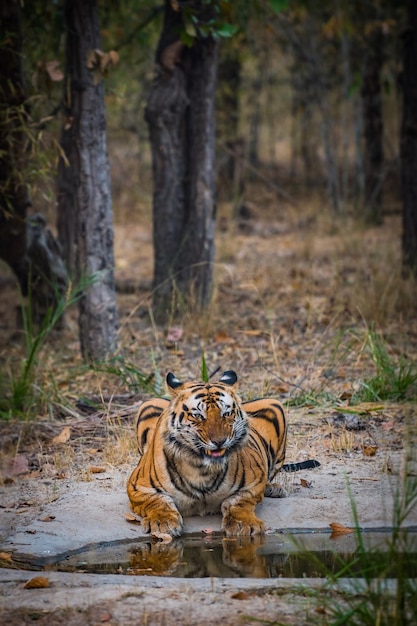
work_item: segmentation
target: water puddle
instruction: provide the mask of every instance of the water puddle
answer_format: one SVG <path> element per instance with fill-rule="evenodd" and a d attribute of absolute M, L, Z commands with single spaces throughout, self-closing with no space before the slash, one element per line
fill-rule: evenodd
<path fill-rule="evenodd" d="M 382 532 L 367 532 L 360 536 L 368 551 L 368 556 L 358 556 L 358 540 L 354 533 L 332 539 L 328 533 L 304 533 L 286 533 L 254 538 L 229 538 L 216 534 L 187 536 L 169 543 L 147 540 L 100 544 L 55 557 L 37 558 L 15 554 L 12 559 L 18 567 L 35 570 L 111 574 L 124 574 L 186 578 L 207 577 L 236 578 L 242 577 L 255 578 L 291 578 L 324 577 L 330 573 L 336 573 L 349 563 L 346 576 L 361 576 L 365 567 L 374 576 L 390 567 L 390 554 L 387 545 L 392 533 Z M 413 576 L 417 570 L 417 546 L 413 541 L 413 551 L 407 550 L 403 556 L 405 569 Z"/>

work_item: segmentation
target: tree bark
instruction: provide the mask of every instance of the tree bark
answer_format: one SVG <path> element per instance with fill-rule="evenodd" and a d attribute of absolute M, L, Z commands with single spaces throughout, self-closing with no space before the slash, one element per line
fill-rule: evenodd
<path fill-rule="evenodd" d="M 179 39 L 179 32 L 183 27 L 181 10 L 174 10 L 170 1 L 166 0 L 164 22 L 157 53 L 158 70 L 147 105 L 145 117 L 149 127 L 153 162 L 154 191 L 153 204 L 154 277 L 153 309 L 157 322 L 165 322 L 171 314 L 177 314 L 182 305 L 196 305 L 199 310 L 208 303 L 211 295 L 214 248 L 215 199 L 214 194 L 215 168 L 214 164 L 215 94 L 217 71 L 218 44 L 210 37 L 197 39 L 191 48 L 186 48 Z"/>
<path fill-rule="evenodd" d="M 49 308 L 57 305 L 57 299 L 65 293 L 67 282 L 67 275 L 61 257 L 59 247 L 47 227 L 44 218 L 39 213 L 28 218 L 28 209 L 31 205 L 25 174 L 30 152 L 28 148 L 29 135 L 26 131 L 29 120 L 29 112 L 22 68 L 22 44 L 21 3 L 17 0 L 7 0 L 0 4 L 0 30 L 7 43 L 0 48 L 1 61 L 0 66 L 0 257 L 7 262 L 16 275 L 23 296 L 30 295 L 34 321 L 40 322 Z"/>
<path fill-rule="evenodd" d="M 218 71 L 219 87 L 217 97 L 217 132 L 220 143 L 220 153 L 222 153 L 221 169 L 218 162 L 218 189 L 222 191 L 226 198 L 238 199 L 243 193 L 242 160 L 243 154 L 242 143 L 239 139 L 239 111 L 241 75 L 241 62 L 238 47 L 230 40 L 223 44 L 220 56 Z"/>
<path fill-rule="evenodd" d="M 404 34 L 403 65 L 403 115 L 402 119 L 400 149 L 403 208 L 403 227 L 402 244 L 403 262 L 405 269 L 411 270 L 413 274 L 417 276 L 417 136 L 417 76 L 416 72 L 417 62 L 417 3 L 413 0 L 408 0 L 408 26 Z"/>
<path fill-rule="evenodd" d="M 21 11 L 19 0 L 8 0 L 0 4 L 0 23 L 2 35 L 7 40 L 0 50 L 1 59 L 0 68 L 0 256 L 10 265 L 17 277 L 23 293 L 27 295 L 28 285 L 29 261 L 27 255 L 26 220 L 27 209 L 30 204 L 28 191 L 23 175 L 24 151 L 24 126 L 27 121 L 26 98 L 21 59 L 22 52 Z"/>
<path fill-rule="evenodd" d="M 365 194 L 364 200 L 365 208 L 365 221 L 370 224 L 379 224 L 383 223 L 382 202 L 382 191 L 384 158 L 383 147 L 383 127 L 381 81 L 380 80 L 383 63 L 383 35 L 380 28 L 376 27 L 368 38 L 366 48 L 361 93 L 362 97 L 364 121 L 364 160 Z"/>
<path fill-rule="evenodd" d="M 84 289 L 79 308 L 79 326 L 81 349 L 84 360 L 95 361 L 103 359 L 116 348 L 118 321 L 114 277 L 113 231 L 109 167 L 107 155 L 104 92 L 102 80 L 97 80 L 97 73 L 87 67 L 88 53 L 100 48 L 96 0 L 67 0 L 65 6 L 65 21 L 67 29 L 65 99 L 66 112 L 63 131 L 63 145 L 70 170 L 66 171 L 65 184 L 61 186 L 61 218 L 58 222 L 61 240 L 66 242 L 66 259 L 71 259 L 73 241 L 67 241 L 72 237 L 71 232 L 75 235 L 75 256 L 78 279 L 82 281 L 93 277 L 93 283 Z"/>

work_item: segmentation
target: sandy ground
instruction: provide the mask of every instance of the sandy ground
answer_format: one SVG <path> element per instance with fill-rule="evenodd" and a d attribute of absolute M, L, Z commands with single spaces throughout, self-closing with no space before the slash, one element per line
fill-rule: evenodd
<path fill-rule="evenodd" d="M 131 466 L 127 464 L 90 476 L 88 480 L 20 477 L 6 482 L 0 490 L 2 552 L 13 557 L 0 572 L 0 607 L 3 623 L 24 624 L 34 619 L 39 623 L 132 624 L 208 624 L 221 619 L 223 624 L 244 624 L 251 617 L 291 624 L 309 623 L 310 600 L 306 591 L 300 588 L 300 580 L 264 579 L 258 565 L 252 565 L 246 554 L 229 552 L 228 557 L 235 561 L 235 578 L 221 578 L 221 564 L 213 563 L 211 577 L 188 579 L 167 578 L 164 574 L 181 555 L 174 546 L 166 546 L 152 555 L 163 564 L 158 568 L 152 560 L 158 576 L 98 575 L 50 571 L 38 572 L 13 569 L 22 560 L 35 562 L 91 546 L 103 547 L 113 542 L 144 538 L 141 526 L 125 519 L 129 509 L 125 485 Z M 391 527 L 393 522 L 393 502 L 404 475 L 404 452 L 395 444 L 397 437 L 387 436 L 374 455 L 369 456 L 360 448 L 349 452 L 324 449 L 320 454 L 321 468 L 281 476 L 289 495 L 282 499 L 265 499 L 257 511 L 268 527 L 268 536 L 295 529 L 323 531 L 321 542 L 329 542 L 329 524 L 336 522 L 348 526 L 353 525 L 352 498 L 356 507 L 359 524 L 363 529 Z M 290 434 L 323 429 L 321 413 L 291 410 Z M 208 530 L 220 533 L 220 516 L 186 519 L 185 533 L 203 534 Z M 25 583 L 39 575 L 47 579 L 47 587 L 27 589 Z M 302 584 L 308 587 L 323 585 L 323 581 L 306 579 Z M 407 520 L 407 526 L 417 526 L 417 510 Z M 389 423 L 390 415 L 375 422 L 374 427 L 381 429 L 381 424 Z M 304 442 L 309 448 L 305 433 Z"/>

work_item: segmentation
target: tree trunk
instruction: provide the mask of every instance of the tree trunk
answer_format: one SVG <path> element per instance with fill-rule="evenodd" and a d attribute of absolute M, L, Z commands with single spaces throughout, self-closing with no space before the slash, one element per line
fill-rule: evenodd
<path fill-rule="evenodd" d="M 214 161 L 214 109 L 218 44 L 209 37 L 196 41 L 191 48 L 186 48 L 178 38 L 179 29 L 183 28 L 181 11 L 172 9 L 172 3 L 166 0 L 164 23 L 157 54 L 158 71 L 147 105 L 145 116 L 149 126 L 153 160 L 154 194 L 153 203 L 154 275 L 154 316 L 158 322 L 165 322 L 171 313 L 178 313 L 180 304 L 195 305 L 200 309 L 208 303 L 211 295 L 215 212 L 214 189 L 215 172 Z"/>
<path fill-rule="evenodd" d="M 217 98 L 217 133 L 220 143 L 220 151 L 222 155 L 221 169 L 218 162 L 218 189 L 223 191 L 225 197 L 235 199 L 241 196 L 243 192 L 242 163 L 242 143 L 239 139 L 239 94 L 241 79 L 241 64 L 239 52 L 233 41 L 229 40 L 223 44 L 218 68 L 219 86 Z"/>
<path fill-rule="evenodd" d="M 72 122 L 71 113 L 71 97 L 67 98 L 66 87 L 68 82 L 68 78 L 65 82 L 65 87 L 63 99 L 63 108 L 64 120 L 61 131 L 60 145 L 65 158 L 60 156 L 58 164 L 57 189 L 57 229 L 59 242 L 61 247 L 66 266 L 70 275 L 75 275 L 76 269 L 75 250 L 76 206 L 76 191 L 77 187 L 74 170 L 76 166 L 77 161 L 75 149 L 76 145 L 74 134 L 75 127 Z"/>
<path fill-rule="evenodd" d="M 84 289 L 79 311 L 79 327 L 82 356 L 87 361 L 102 360 L 116 348 L 118 319 L 115 293 L 112 210 L 109 167 L 107 156 L 104 93 L 103 84 L 91 59 L 87 61 L 89 53 L 100 48 L 96 0 L 67 0 L 65 7 L 65 20 L 67 31 L 66 56 L 66 116 L 64 120 L 63 143 L 70 170 L 66 172 L 67 187 L 61 186 L 61 205 L 60 236 L 66 243 L 67 249 L 66 258 L 70 259 L 73 242 L 65 240 L 71 232 L 75 233 L 76 252 L 75 256 L 78 280 L 93 279 L 93 283 Z M 62 208 L 65 203 L 65 215 Z"/>
<path fill-rule="evenodd" d="M 381 224 L 383 220 L 382 207 L 382 191 L 384 158 L 383 149 L 383 125 L 381 84 L 380 79 L 383 62 L 383 35 L 380 28 L 375 28 L 368 38 L 365 56 L 361 95 L 362 95 L 364 122 L 364 137 L 365 141 L 364 150 L 365 198 L 365 221 L 371 224 Z"/>
<path fill-rule="evenodd" d="M 31 204 L 25 174 L 30 154 L 28 143 L 29 133 L 25 132 L 29 117 L 21 60 L 22 56 L 21 6 L 20 0 L 8 0 L 0 4 L 0 31 L 7 40 L 6 44 L 1 46 L 0 53 L 1 60 L 0 69 L 0 257 L 8 263 L 17 277 L 22 294 L 31 298 L 31 309 L 34 315 L 34 321 L 40 322 L 49 307 L 56 306 L 58 298 L 66 292 L 67 276 L 60 254 L 59 247 L 47 227 L 44 218 L 39 214 L 27 218 L 27 212 Z"/>
<path fill-rule="evenodd" d="M 408 27 L 404 35 L 403 80 L 403 113 L 401 131 L 400 151 L 402 179 L 403 213 L 403 232 L 402 241 L 403 263 L 405 268 L 409 269 L 417 276 L 417 149 L 417 76 L 416 72 L 417 62 L 417 5 L 415 0 L 408 0 Z"/>
<path fill-rule="evenodd" d="M 27 294 L 28 284 L 29 261 L 27 257 L 26 221 L 27 208 L 30 204 L 28 191 L 23 174 L 25 145 L 24 126 L 27 121 L 26 96 L 22 68 L 22 50 L 21 9 L 19 0 L 8 0 L 0 4 L 0 22 L 2 37 L 0 52 L 1 57 L 0 70 L 0 256 L 10 265 L 17 277 L 23 293 Z"/>

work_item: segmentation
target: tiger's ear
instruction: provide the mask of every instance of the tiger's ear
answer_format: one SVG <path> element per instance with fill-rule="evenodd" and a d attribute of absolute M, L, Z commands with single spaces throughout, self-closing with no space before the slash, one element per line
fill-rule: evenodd
<path fill-rule="evenodd" d="M 224 372 L 221 377 L 219 382 L 229 385 L 234 386 L 237 382 L 237 375 L 233 370 L 229 370 L 225 372 Z"/>
<path fill-rule="evenodd" d="M 176 393 L 176 390 L 184 384 L 171 372 L 167 374 L 166 381 L 169 391 L 172 392 Z"/>

